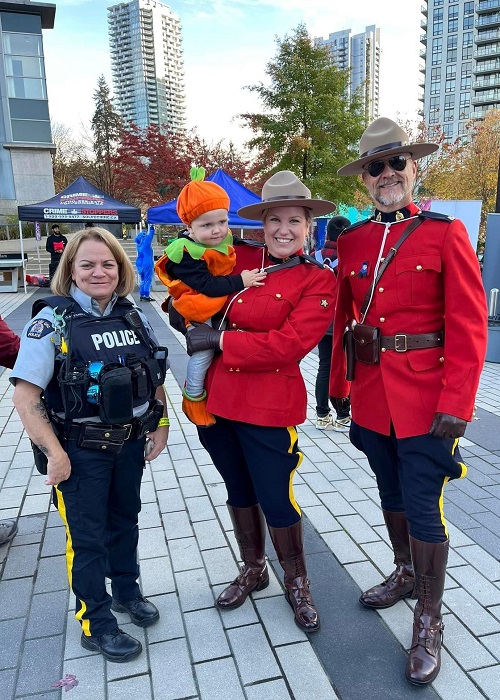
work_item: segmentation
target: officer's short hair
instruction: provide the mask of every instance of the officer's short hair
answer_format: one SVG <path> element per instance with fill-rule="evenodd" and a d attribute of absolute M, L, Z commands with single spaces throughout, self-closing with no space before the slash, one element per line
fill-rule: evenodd
<path fill-rule="evenodd" d="M 80 246 L 84 242 L 90 240 L 100 242 L 107 246 L 118 264 L 119 272 L 119 280 L 115 292 L 121 298 L 131 293 L 135 286 L 135 272 L 133 266 L 120 243 L 108 230 L 98 227 L 93 227 L 77 231 L 66 246 L 51 284 L 51 289 L 54 294 L 69 297 L 72 283 L 72 269 L 73 261 Z"/>

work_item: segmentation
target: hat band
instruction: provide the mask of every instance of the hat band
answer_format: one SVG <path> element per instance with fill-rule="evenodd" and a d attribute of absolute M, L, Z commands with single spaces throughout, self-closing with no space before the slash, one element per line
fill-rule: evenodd
<path fill-rule="evenodd" d="M 309 199 L 311 198 L 303 195 L 282 195 L 284 196 L 273 197 L 262 200 L 262 203 L 264 203 L 283 200 L 290 200 L 305 199 Z"/>
<path fill-rule="evenodd" d="M 402 146 L 410 145 L 408 141 L 404 142 L 400 141 L 399 142 L 395 142 L 383 145 L 369 150 L 359 155 L 361 159 L 362 158 L 384 151 L 395 148 L 404 147 Z"/>

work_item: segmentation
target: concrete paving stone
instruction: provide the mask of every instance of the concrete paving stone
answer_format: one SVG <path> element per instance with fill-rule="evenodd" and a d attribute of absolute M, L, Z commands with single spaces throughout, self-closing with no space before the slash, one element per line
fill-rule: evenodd
<path fill-rule="evenodd" d="M 139 544 L 138 548 L 141 561 L 159 556 L 168 556 L 168 549 L 166 541 L 165 533 L 162 527 L 158 527 L 154 528 L 141 529 L 139 536 Z"/>
<path fill-rule="evenodd" d="M 227 541 L 219 521 L 214 519 L 203 522 L 194 523 L 193 526 L 199 549 L 201 550 L 218 548 L 226 546 Z"/>
<path fill-rule="evenodd" d="M 12 445 L 10 446 L 6 446 L 2 447 L 2 460 L 8 462 L 12 462 L 16 451 L 16 445 Z M 26 465 L 25 457 L 19 456 L 18 459 L 23 467 Z"/>
<path fill-rule="evenodd" d="M 19 659 L 23 641 L 25 621 L 22 617 L 16 619 L 4 620 L 0 621 L 0 669 L 4 670 L 8 668 L 13 668 L 19 666 Z"/>
<path fill-rule="evenodd" d="M 315 443 L 306 447 L 302 448 L 299 441 L 299 448 L 303 452 L 305 457 L 314 465 L 322 462 L 329 461 L 330 457 L 318 447 L 317 447 Z"/>
<path fill-rule="evenodd" d="M 290 700 L 291 698 L 285 683 L 282 679 L 261 683 L 251 686 L 246 686 L 245 689 L 246 695 L 248 700 Z"/>
<path fill-rule="evenodd" d="M 336 532 L 332 533 L 326 533 L 322 535 L 324 541 L 340 563 L 344 565 L 350 563 L 362 561 L 366 560 L 366 556 L 349 536 L 344 532 Z"/>
<path fill-rule="evenodd" d="M 140 493 L 141 497 L 141 503 L 156 503 L 156 494 L 155 490 L 154 485 L 151 481 L 146 481 L 142 480 Z"/>
<path fill-rule="evenodd" d="M 494 533 L 500 533 L 500 518 L 490 511 L 475 513 L 475 518 L 483 525 Z M 500 554 L 500 548 L 499 551 Z"/>
<path fill-rule="evenodd" d="M 344 480 L 345 478 L 344 472 L 337 466 L 330 462 L 326 462 L 318 464 L 317 470 L 321 473 L 336 487 L 336 482 L 340 480 Z"/>
<path fill-rule="evenodd" d="M 378 489 L 375 485 L 374 487 L 368 488 L 363 488 L 363 492 L 365 495 L 367 497 L 379 507 L 380 507 L 380 498 L 379 494 Z"/>
<path fill-rule="evenodd" d="M 406 650 L 410 647 L 412 638 L 413 616 L 413 611 L 406 601 L 401 601 L 392 607 L 375 611 L 366 609 L 367 613 L 379 615 L 404 649 Z"/>
<path fill-rule="evenodd" d="M 256 600 L 255 604 L 258 612 L 267 634 L 273 647 L 305 640 L 307 635 L 295 624 L 292 610 L 284 595 L 272 598 Z"/>
<path fill-rule="evenodd" d="M 492 532 L 483 527 L 466 530 L 467 535 L 484 549 L 492 556 L 497 557 L 500 550 L 500 538 Z"/>
<path fill-rule="evenodd" d="M 499 481 L 473 468 L 469 469 L 466 477 L 473 483 L 477 486 L 482 487 L 495 485 Z"/>
<path fill-rule="evenodd" d="M 48 488 L 44 481 L 46 477 L 33 470 L 29 470 L 31 471 L 31 477 L 30 477 L 27 489 L 27 495 L 39 495 L 46 494 Z"/>
<path fill-rule="evenodd" d="M 3 488 L 0 492 L 0 509 L 16 508 L 20 508 L 25 494 L 25 487 L 13 487 L 9 488 Z"/>
<path fill-rule="evenodd" d="M 260 623 L 256 608 L 256 602 L 254 598 L 254 592 L 247 599 L 244 604 L 237 608 L 231 610 L 221 611 L 221 621 L 225 630 L 243 626 Z M 225 584 L 213 588 L 213 605 L 215 600 L 225 587 Z"/>
<path fill-rule="evenodd" d="M 13 432 L 9 432 L 4 429 L 0 438 L 0 448 L 3 452 L 4 448 L 13 446 L 17 448 L 20 438 L 20 431 Z"/>
<path fill-rule="evenodd" d="M 500 484 L 499 486 L 495 486 L 485 487 L 484 491 L 488 493 L 489 495 L 493 496 L 498 499 L 500 498 Z"/>
<path fill-rule="evenodd" d="M 169 541 L 169 547 L 173 571 L 176 572 L 200 568 L 203 564 L 197 542 L 196 537 L 190 537 L 179 539 Z"/>
<path fill-rule="evenodd" d="M 184 637 L 185 633 L 182 616 L 179 604 L 179 596 L 175 593 L 171 593 L 147 598 L 158 608 L 160 615 L 160 619 L 153 625 L 147 628 L 145 632 L 148 644 L 165 641 L 172 639 Z"/>
<path fill-rule="evenodd" d="M 50 494 L 46 493 L 41 495 L 28 495 L 25 497 L 21 512 L 21 516 L 27 516 L 39 513 L 46 513 L 50 504 Z"/>
<path fill-rule="evenodd" d="M 47 637 L 42 640 L 29 640 L 25 642 L 21 661 L 16 689 L 16 696 L 33 694 L 44 692 L 51 688 L 51 684 L 62 678 L 62 663 L 64 643 L 62 634 L 55 637 Z M 86 699 L 90 697 L 99 700 L 99 695 L 85 695 Z M 84 697 L 84 695 L 74 695 L 74 699 L 78 697 Z M 47 663 L 48 658 L 52 661 Z"/>
<path fill-rule="evenodd" d="M 490 555 L 477 545 L 471 545 L 460 548 L 460 555 L 491 581 L 500 581 L 500 562 Z"/>
<path fill-rule="evenodd" d="M 173 469 L 174 468 L 162 471 L 153 472 L 153 479 L 155 486 L 156 492 L 166 489 L 178 488 L 179 484 L 175 472 Z"/>
<path fill-rule="evenodd" d="M 500 604 L 500 590 L 495 585 L 491 583 L 474 568 L 471 566 L 468 565 L 455 568 L 449 574 L 483 606 L 487 606 Z"/>
<path fill-rule="evenodd" d="M 349 573 L 351 577 L 358 585 L 361 591 L 365 590 L 377 584 L 380 584 L 383 579 L 380 573 L 371 561 L 365 561 L 345 565 L 345 570 Z"/>
<path fill-rule="evenodd" d="M 176 474 L 179 479 L 183 477 L 196 476 L 198 475 L 198 470 L 194 459 L 190 458 L 190 459 L 173 460 L 173 466 Z"/>
<path fill-rule="evenodd" d="M 481 499 L 480 503 L 488 510 L 495 514 L 497 517 L 500 516 L 500 499 L 492 497 Z"/>
<path fill-rule="evenodd" d="M 226 487 L 223 482 L 218 483 L 212 483 L 207 485 L 206 491 L 208 494 L 211 501 L 214 506 L 222 506 L 226 504 L 227 500 L 227 491 Z"/>
<path fill-rule="evenodd" d="M 453 523 L 447 522 L 447 527 L 450 541 L 451 545 L 455 548 L 459 548 L 463 546 L 469 545 L 473 545 L 475 543 L 457 527 Z"/>
<path fill-rule="evenodd" d="M 158 527 L 162 525 L 161 515 L 159 513 L 157 504 L 142 504 L 141 510 L 139 514 L 139 525 L 140 529 L 145 528 L 149 528 Z"/>
<path fill-rule="evenodd" d="M 341 530 L 341 526 L 333 516 L 326 506 L 322 505 L 312 506 L 307 508 L 307 517 L 317 532 L 322 533 Z"/>
<path fill-rule="evenodd" d="M 253 683 L 263 680 L 280 677 L 281 673 L 275 657 L 264 632 L 260 625 L 252 625 L 244 627 L 235 628 L 227 631 L 229 641 L 243 684 Z"/>
<path fill-rule="evenodd" d="M 365 543 L 361 545 L 361 548 L 365 553 L 367 557 L 378 569 L 384 577 L 389 575 L 395 569 L 394 560 L 394 554 L 392 548 L 384 541 L 380 540 L 376 542 Z"/>
<path fill-rule="evenodd" d="M 184 498 L 198 496 L 204 496 L 207 492 L 203 483 L 202 479 L 198 476 L 191 476 L 179 478 L 179 485 Z"/>
<path fill-rule="evenodd" d="M 471 498 L 466 494 L 456 489 L 451 494 L 447 488 L 446 491 L 446 500 L 453 503 L 457 507 L 462 509 L 467 513 L 474 514 L 479 512 L 483 512 L 487 510 L 485 506 L 481 504 L 481 501 L 478 501 Z"/>
<path fill-rule="evenodd" d="M 190 522 L 188 514 L 185 509 L 183 510 L 169 513 L 164 515 L 164 528 L 168 541 L 175 539 L 193 536 L 193 528 Z"/>
<path fill-rule="evenodd" d="M 220 506 L 215 508 L 216 515 L 220 522 L 223 530 L 225 533 L 233 532 L 233 527 L 227 506 Z M 210 518 L 206 519 L 210 521 Z"/>
<path fill-rule="evenodd" d="M 18 578 L 20 579 L 4 580 L 0 581 L 0 620 L 24 617 L 28 614 L 29 608 L 31 602 L 32 586 L 32 578 Z"/>
<path fill-rule="evenodd" d="M 205 465 L 199 465 L 199 471 L 202 478 L 205 484 L 223 483 L 222 477 L 216 469 L 213 464 L 207 464 Z"/>
<path fill-rule="evenodd" d="M 441 669 L 437 679 L 433 682 L 432 686 L 442 700 L 458 700 L 458 698 L 465 700 L 485 700 L 484 696 L 466 674 L 448 653 L 446 649 L 442 649 L 441 655 L 442 659 Z M 493 697 L 488 700 L 493 700 Z"/>
<path fill-rule="evenodd" d="M 195 522 L 214 519 L 215 513 L 211 502 L 207 495 L 202 497 L 197 497 L 186 499 L 186 506 L 190 518 L 193 523 Z"/>
<path fill-rule="evenodd" d="M 83 649 L 80 642 L 81 636 L 81 625 L 75 618 L 73 607 L 66 615 L 66 629 L 65 638 L 64 657 L 65 661 L 82 657 L 88 658 L 90 652 Z M 74 597 L 71 601 L 72 607 L 74 604 Z"/>
<path fill-rule="evenodd" d="M 335 517 L 347 515 L 354 515 L 356 512 L 346 499 L 339 492 L 333 492 L 331 493 L 325 493 L 320 495 L 320 499 L 326 507 Z M 337 489 L 340 482 L 334 482 Z"/>
<path fill-rule="evenodd" d="M 184 618 L 191 654 L 194 663 L 216 659 L 231 655 L 231 653 L 221 620 L 221 616 L 219 612 L 214 606 L 206 609 L 185 613 Z"/>
<path fill-rule="evenodd" d="M 496 467 L 494 463 L 491 462 L 490 457 L 489 451 L 483 458 L 477 457 L 473 457 L 468 459 L 466 463 L 468 467 L 472 467 L 476 470 L 486 475 L 492 476 L 498 474 L 498 467 Z"/>
<path fill-rule="evenodd" d="M 293 483 L 293 491 L 297 502 L 301 508 L 304 508 L 312 506 L 320 505 L 320 501 L 311 488 L 307 484 Z"/>
<path fill-rule="evenodd" d="M 33 596 L 25 633 L 26 639 L 31 639 L 43 637 L 53 637 L 63 634 L 66 622 L 66 615 L 68 594 L 66 590 L 62 591 L 53 591 L 45 593 L 41 593 Z"/>
<path fill-rule="evenodd" d="M 16 508 L 12 507 L 14 508 L 9 508 L 1 509 L 0 512 L 0 520 L 7 519 L 15 519 L 18 517 L 19 513 L 19 508 Z"/>
<path fill-rule="evenodd" d="M 350 536 L 359 544 L 370 542 L 379 541 L 379 536 L 366 522 L 363 518 L 358 515 L 347 515 L 345 516 L 336 516 L 339 523 Z"/>
<path fill-rule="evenodd" d="M 315 472 L 308 474 L 304 476 L 304 481 L 314 493 L 318 494 L 326 492 L 333 492 L 335 489 L 331 482 L 322 474 L 316 471 Z"/>
<path fill-rule="evenodd" d="M 500 633 L 490 635 L 486 635 L 481 637 L 481 641 L 496 659 L 500 661 Z"/>
<path fill-rule="evenodd" d="M 173 464 L 169 454 L 167 451 L 163 451 L 153 462 L 147 462 L 148 467 L 154 475 L 157 472 L 168 470 L 173 470 Z M 172 433 L 169 433 L 169 443 L 171 437 Z"/>
<path fill-rule="evenodd" d="M 332 686 L 312 648 L 308 642 L 304 642 L 280 647 L 276 651 L 285 676 L 289 684 L 295 700 L 310 700 L 314 698 L 318 700 L 339 700 Z"/>
<path fill-rule="evenodd" d="M 62 522 L 59 514 L 56 508 L 52 505 L 46 517 L 46 527 L 49 528 L 56 527 L 60 527 Z M 31 518 L 38 518 L 44 520 L 42 515 L 36 515 Z"/>
<path fill-rule="evenodd" d="M 491 700 L 500 697 L 500 665 L 471 672 L 471 676 L 480 688 L 486 695 L 487 698 L 491 698 Z"/>
<path fill-rule="evenodd" d="M 229 700 L 228 695 L 228 690 L 230 687 L 230 700 L 245 700 L 245 696 L 242 689 L 238 672 L 233 659 L 229 658 L 198 664 L 194 667 L 200 691 L 200 697 L 204 700 Z"/>
<path fill-rule="evenodd" d="M 466 477 L 465 479 L 461 479 L 453 482 L 457 489 L 465 493 L 475 500 L 479 500 L 485 496 L 485 489 L 483 489 L 472 482 Z"/>
<path fill-rule="evenodd" d="M 192 460 L 192 455 L 190 449 L 184 440 L 178 444 L 172 443 L 167 444 L 167 451 L 173 463 L 182 462 L 186 460 Z"/>
<path fill-rule="evenodd" d="M 64 661 L 64 666 L 60 676 L 61 678 L 68 674 L 75 675 L 78 681 L 78 685 L 71 690 L 71 700 L 105 700 L 106 696 L 106 672 L 105 674 L 106 662 L 100 654 L 85 651 L 86 656 L 68 661 Z M 55 678 L 56 683 L 60 678 Z"/>
<path fill-rule="evenodd" d="M 207 572 L 209 580 L 212 586 L 224 583 L 228 583 L 234 579 L 238 574 L 238 567 L 232 554 L 230 549 L 224 548 L 206 550 L 201 553 Z"/>
<path fill-rule="evenodd" d="M 489 652 L 481 642 L 486 638 L 482 637 L 480 642 L 462 625 L 454 614 L 445 614 L 443 618 L 445 630 L 443 641 L 445 647 L 463 669 L 467 671 L 493 665 L 498 662 Z"/>
<path fill-rule="evenodd" d="M 65 553 L 66 545 L 66 538 L 65 529 L 59 516 L 58 517 L 58 527 L 46 528 L 43 538 L 41 553 L 41 557 L 48 557 L 57 556 Z"/>
<path fill-rule="evenodd" d="M 357 485 L 352 482 L 348 477 L 346 471 L 344 474 L 346 478 L 344 480 L 336 481 L 334 484 L 337 490 L 349 503 L 353 503 L 354 501 L 365 500 L 367 497 L 363 490 Z"/>
<path fill-rule="evenodd" d="M 162 514 L 178 511 L 183 511 L 185 507 L 184 499 L 180 488 L 175 488 L 173 489 L 163 490 L 158 492 L 157 494 L 159 509 Z"/>
<path fill-rule="evenodd" d="M 447 567 L 449 569 L 453 567 L 463 566 L 466 564 L 466 560 L 459 554 L 457 549 L 450 547 L 449 552 Z"/>
<path fill-rule="evenodd" d="M 12 669 L 13 670 L 8 670 L 0 671 L 0 697 L 4 700 L 13 700 L 14 696 L 14 692 L 16 677 L 16 671 Z"/>
<path fill-rule="evenodd" d="M 114 681 L 107 684 L 107 696 L 108 700 L 153 700 L 151 681 L 149 673 L 143 675 Z"/>
<path fill-rule="evenodd" d="M 372 500 L 365 500 L 361 501 L 353 501 L 353 507 L 364 520 L 371 526 L 377 526 L 384 525 L 384 520 L 382 510 Z"/>
<path fill-rule="evenodd" d="M 461 529 L 466 530 L 477 527 L 481 523 L 476 519 L 478 514 L 472 516 L 468 514 L 460 508 L 449 502 L 445 501 L 444 514 L 447 521 L 451 521 L 454 525 Z"/>
<path fill-rule="evenodd" d="M 169 557 L 158 557 L 154 559 L 147 559 L 141 562 L 140 568 L 143 593 L 146 597 L 175 592 L 175 583 Z"/>
<path fill-rule="evenodd" d="M 62 591 L 68 592 L 68 581 L 66 559 L 64 555 L 48 557 L 39 561 L 33 592 L 37 594 L 63 590 Z"/>
<path fill-rule="evenodd" d="M 473 443 L 471 443 L 467 448 L 470 453 L 476 456 L 484 456 L 489 454 L 489 451 L 485 448 L 479 445 L 477 445 Z"/>
<path fill-rule="evenodd" d="M 26 487 L 29 481 L 31 475 L 32 469 L 28 467 L 24 467 L 22 468 L 9 470 L 5 478 L 2 488 L 9 487 Z"/>
<path fill-rule="evenodd" d="M 11 546 L 8 554 L 8 558 L 6 562 L 2 577 L 3 580 L 33 576 L 37 568 L 37 562 L 40 548 L 38 544 L 31 544 L 33 545 Z"/>
<path fill-rule="evenodd" d="M 198 694 L 194 679 L 187 643 L 185 639 L 177 639 L 150 645 L 149 650 L 151 673 L 153 688 L 153 695 L 156 700 L 177 700 L 183 698 L 189 698 Z"/>
<path fill-rule="evenodd" d="M 331 458 L 332 462 L 338 467 L 343 470 L 356 469 L 357 465 L 354 459 L 353 459 L 343 452 L 332 454 Z"/>
<path fill-rule="evenodd" d="M 475 636 L 494 633 L 500 631 L 500 622 L 487 612 L 471 595 L 461 588 L 446 591 L 444 597 L 444 602 L 446 605 Z"/>
<path fill-rule="evenodd" d="M 200 449 L 194 449 L 191 446 L 191 454 L 194 460 L 198 467 L 203 466 L 213 466 L 212 460 L 208 452 L 204 448 Z"/>

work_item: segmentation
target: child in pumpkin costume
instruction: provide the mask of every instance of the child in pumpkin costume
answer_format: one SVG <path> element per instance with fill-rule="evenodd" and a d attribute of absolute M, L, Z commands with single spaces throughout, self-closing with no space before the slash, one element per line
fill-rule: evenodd
<path fill-rule="evenodd" d="M 191 170 L 192 181 L 183 188 L 177 200 L 177 213 L 188 229 L 165 249 L 165 255 L 156 262 L 155 269 L 158 277 L 167 287 L 175 308 L 186 320 L 188 333 L 190 328 L 189 321 L 211 323 L 211 317 L 222 308 L 229 294 L 240 291 L 249 286 L 260 286 L 266 275 L 257 269 L 236 275 L 231 274 L 235 264 L 235 254 L 232 244 L 232 236 L 228 228 L 229 197 L 225 191 L 215 183 L 203 180 L 204 168 Z M 194 353 L 188 361 L 186 381 L 183 391 L 182 409 L 188 418 L 198 426 L 210 426 L 216 421 L 206 409 L 206 392 L 204 388 L 204 379 L 213 357 L 213 349 Z"/>

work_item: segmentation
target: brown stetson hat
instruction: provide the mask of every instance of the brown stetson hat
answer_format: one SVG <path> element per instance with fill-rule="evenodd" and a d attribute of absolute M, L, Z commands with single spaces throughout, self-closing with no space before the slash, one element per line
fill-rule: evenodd
<path fill-rule="evenodd" d="M 313 217 L 320 216 L 335 211 L 336 205 L 328 200 L 312 199 L 310 190 L 301 182 L 293 172 L 285 170 L 276 173 L 264 183 L 262 190 L 262 202 L 240 208 L 237 215 L 252 220 L 262 220 L 265 210 L 276 207 L 297 206 L 309 209 Z"/>
<path fill-rule="evenodd" d="M 338 169 L 338 175 L 344 176 L 353 175 L 359 175 L 363 173 L 363 166 L 370 161 L 381 159 L 402 153 L 410 153 L 413 161 L 438 151 L 439 145 L 424 142 L 420 143 L 410 143 L 408 134 L 397 124 L 390 119 L 382 117 L 372 122 L 367 128 L 360 139 L 360 158 Z"/>

